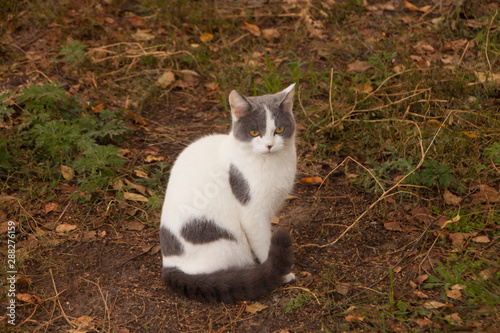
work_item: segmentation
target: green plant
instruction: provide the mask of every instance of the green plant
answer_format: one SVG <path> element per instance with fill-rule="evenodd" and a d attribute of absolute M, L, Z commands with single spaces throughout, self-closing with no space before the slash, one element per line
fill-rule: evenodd
<path fill-rule="evenodd" d="M 301 293 L 300 293 L 295 296 L 295 297 L 290 299 L 285 309 L 285 313 L 287 314 L 291 311 L 295 309 L 299 309 L 301 308 L 311 300 L 311 296 L 309 295 L 305 295 Z"/>
<path fill-rule="evenodd" d="M 70 40 L 62 47 L 59 53 L 64 56 L 63 61 L 69 64 L 73 67 L 80 64 L 84 62 L 85 58 L 87 45 L 84 44 L 76 40 Z"/>
<path fill-rule="evenodd" d="M 490 160 L 491 160 L 496 164 L 500 164 L 500 142 L 494 142 L 493 144 L 486 148 L 484 152 L 484 156 Z"/>
<path fill-rule="evenodd" d="M 0 122 L 2 122 L 6 121 L 7 117 L 8 117 L 15 113 L 15 112 L 6 102 L 6 100 L 12 95 L 9 93 L 2 93 L 4 94 L 0 94 Z"/>
<path fill-rule="evenodd" d="M 30 165 L 32 161 L 27 157 L 31 155 L 38 166 L 44 166 L 44 172 L 39 176 L 59 178 L 61 174 L 52 170 L 59 170 L 61 165 L 71 166 L 79 176 L 77 181 L 80 185 L 80 192 L 92 193 L 96 190 L 106 188 L 112 181 L 116 175 L 115 170 L 123 165 L 125 161 L 116 145 L 130 131 L 120 113 L 100 108 L 85 107 L 76 97 L 68 97 L 62 86 L 50 84 L 34 85 L 23 90 L 17 99 L 17 103 L 22 106 L 24 120 L 14 131 L 18 131 L 18 140 L 13 140 L 5 136 L 0 136 L 0 156 L 4 157 L 0 167 L 8 171 L 15 165 L 25 167 Z M 6 104 L 0 104 L 0 108 L 6 108 Z"/>

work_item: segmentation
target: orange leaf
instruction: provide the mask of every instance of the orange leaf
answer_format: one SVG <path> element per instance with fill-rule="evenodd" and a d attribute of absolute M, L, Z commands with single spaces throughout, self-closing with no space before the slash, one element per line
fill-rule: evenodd
<path fill-rule="evenodd" d="M 259 37 L 261 36 L 261 32 L 259 27 L 257 25 L 251 24 L 247 22 L 244 21 L 245 26 L 241 29 L 243 29 L 249 32 L 253 35 Z"/>
<path fill-rule="evenodd" d="M 49 203 L 45 205 L 45 213 L 48 214 L 49 212 L 56 211 L 58 207 L 59 206 L 55 203 Z"/>
<path fill-rule="evenodd" d="M 316 176 L 314 177 L 306 177 L 299 180 L 302 183 L 313 185 L 319 185 L 323 182 L 321 178 L 321 177 Z"/>

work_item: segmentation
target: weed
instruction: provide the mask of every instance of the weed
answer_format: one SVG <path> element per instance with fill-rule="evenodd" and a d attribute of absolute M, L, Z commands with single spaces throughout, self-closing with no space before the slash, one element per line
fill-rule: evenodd
<path fill-rule="evenodd" d="M 72 67 L 74 67 L 83 63 L 85 59 L 85 53 L 86 55 L 85 49 L 88 46 L 76 40 L 70 40 L 62 47 L 59 53 L 65 56 L 64 57 L 63 60 Z"/>
<path fill-rule="evenodd" d="M 295 296 L 296 297 L 290 299 L 285 309 L 285 313 L 287 314 L 291 311 L 296 309 L 300 309 L 311 300 L 311 296 L 309 295 L 305 295 L 301 293 L 300 293 Z"/>
<path fill-rule="evenodd" d="M 500 164 L 500 142 L 494 142 L 493 144 L 486 148 L 484 152 L 484 156 L 495 163 L 496 164 Z"/>
<path fill-rule="evenodd" d="M 15 112 L 6 102 L 7 99 L 10 98 L 11 94 L 9 93 L 2 93 L 4 94 L 0 94 L 0 123 L 5 122 L 8 117 L 15 113 Z"/>
<path fill-rule="evenodd" d="M 53 173 L 54 166 L 58 169 L 60 165 L 70 165 L 81 177 L 77 180 L 80 185 L 80 191 L 90 194 L 96 190 L 106 188 L 116 175 L 114 170 L 122 166 L 125 161 L 121 156 L 118 147 L 113 144 L 120 142 L 129 131 L 121 114 L 100 108 L 83 107 L 76 97 L 67 97 L 65 90 L 61 86 L 50 84 L 32 86 L 23 90 L 16 101 L 23 106 L 24 121 L 18 128 L 20 140 L 13 140 L 6 135 L 1 137 L 0 144 L 0 154 L 4 157 L 0 165 L 0 169 L 11 170 L 15 165 L 27 169 L 31 163 L 27 156 L 32 156 L 37 165 L 43 166 L 44 170 L 38 175 L 46 180 L 55 177 L 60 177 L 57 173 Z M 5 104 L 1 104 L 2 110 L 9 107 Z"/>

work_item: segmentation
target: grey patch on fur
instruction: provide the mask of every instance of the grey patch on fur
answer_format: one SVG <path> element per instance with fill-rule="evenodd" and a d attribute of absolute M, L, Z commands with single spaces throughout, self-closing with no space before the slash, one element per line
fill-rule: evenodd
<path fill-rule="evenodd" d="M 250 188 L 248 182 L 244 176 L 241 172 L 235 165 L 231 164 L 229 171 L 229 181 L 231 188 L 233 194 L 236 198 L 242 205 L 247 205 L 251 198 L 250 193 Z"/>
<path fill-rule="evenodd" d="M 217 225 L 214 221 L 203 218 L 193 218 L 182 227 L 181 233 L 182 237 L 187 241 L 194 244 L 203 244 L 213 242 L 222 239 L 232 240 L 232 241 L 236 240 L 234 236 L 227 230 Z"/>
<path fill-rule="evenodd" d="M 245 99 L 249 105 L 248 111 L 236 121 L 234 122 L 232 130 L 236 139 L 246 142 L 250 141 L 254 138 L 248 133 L 251 131 L 259 131 L 259 133 L 266 133 L 266 112 L 265 107 L 268 108 L 275 122 L 276 128 L 284 127 L 284 131 L 280 135 L 286 138 L 291 138 L 295 131 L 295 122 L 291 110 L 286 110 L 286 106 L 283 102 L 287 95 L 284 91 L 276 94 L 251 97 L 245 97 Z"/>
<path fill-rule="evenodd" d="M 162 255 L 165 256 L 181 255 L 184 251 L 183 246 L 174 234 L 170 230 L 163 226 L 160 226 L 160 240 Z"/>

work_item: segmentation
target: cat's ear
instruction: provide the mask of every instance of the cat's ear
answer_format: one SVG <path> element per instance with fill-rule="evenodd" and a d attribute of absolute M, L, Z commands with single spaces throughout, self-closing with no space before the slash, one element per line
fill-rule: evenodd
<path fill-rule="evenodd" d="M 293 108 L 293 102 L 295 91 L 295 83 L 285 89 L 279 94 L 283 94 L 283 98 L 280 103 L 280 107 L 285 111 L 291 113 Z"/>
<path fill-rule="evenodd" d="M 233 119 L 238 120 L 243 116 L 247 114 L 250 110 L 251 106 L 250 104 L 244 96 L 237 92 L 237 91 L 234 90 L 230 93 L 229 98 L 229 103 L 231 107 L 231 111 L 233 118 Z"/>

